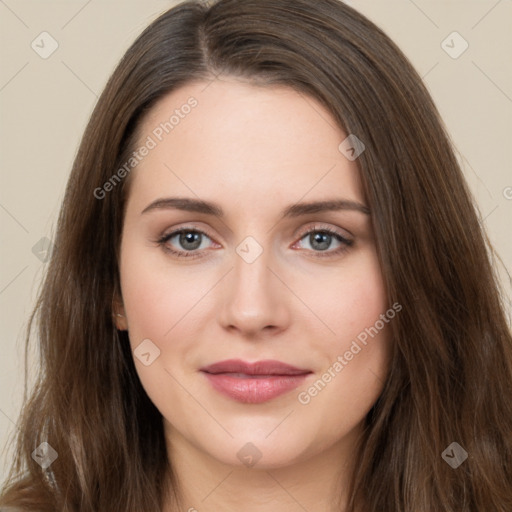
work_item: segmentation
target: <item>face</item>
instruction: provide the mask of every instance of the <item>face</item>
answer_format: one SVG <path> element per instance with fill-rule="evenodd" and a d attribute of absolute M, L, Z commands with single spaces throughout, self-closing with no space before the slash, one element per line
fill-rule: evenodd
<path fill-rule="evenodd" d="M 356 164 L 338 148 L 346 136 L 321 104 L 286 87 L 257 87 L 230 78 L 186 85 L 163 98 L 140 124 L 137 165 L 133 168 L 122 236 L 120 266 L 123 317 L 117 317 L 118 329 L 127 329 L 138 374 L 148 395 L 163 416 L 167 436 L 225 464 L 241 465 L 252 456 L 261 468 L 289 465 L 353 441 L 367 413 L 381 393 L 388 367 L 390 311 L 377 255 L 373 232 Z"/>

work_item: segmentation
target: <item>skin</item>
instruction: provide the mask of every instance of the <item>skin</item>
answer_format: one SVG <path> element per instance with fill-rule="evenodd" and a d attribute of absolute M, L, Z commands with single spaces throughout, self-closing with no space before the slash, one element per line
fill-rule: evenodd
<path fill-rule="evenodd" d="M 143 158 L 132 173 L 121 244 L 120 270 L 122 295 L 116 318 L 118 329 L 127 329 L 133 350 L 148 338 L 161 353 L 148 367 L 133 357 L 143 386 L 163 416 L 169 453 L 180 484 L 182 502 L 179 510 L 216 511 L 221 510 L 330 511 L 341 496 L 337 510 L 343 510 L 348 480 L 354 467 L 355 452 L 365 416 L 381 393 L 388 370 L 390 345 L 389 325 L 380 330 L 308 404 L 299 403 L 298 393 L 307 389 L 348 350 L 356 336 L 376 322 L 389 307 L 375 245 L 371 216 L 355 210 L 327 211 L 283 219 L 280 211 L 294 203 L 343 198 L 366 205 L 356 162 L 348 160 L 337 148 L 346 137 L 327 110 L 314 100 L 286 87 L 259 87 L 229 76 L 209 82 L 191 83 L 171 93 L 154 106 L 139 127 L 139 146 L 192 95 L 199 104 Z M 214 362 L 235 358 L 250 362 L 272 358 L 313 372 L 299 388 L 261 404 L 242 404 L 216 392 L 198 369 Z M 165 251 L 155 240 L 179 228 L 207 230 L 196 257 L 179 258 Z M 224 218 L 173 209 L 156 209 L 140 214 L 153 201 L 170 195 L 216 202 L 225 212 Z M 332 229 L 354 243 L 338 255 L 333 252 L 344 245 L 333 237 L 327 250 L 321 251 L 304 231 L 312 227 Z M 235 250 L 248 235 L 255 239 L 264 252 L 249 264 Z M 236 455 L 249 442 L 256 446 L 262 457 L 249 468 Z M 186 252 L 177 235 L 163 245 Z"/>

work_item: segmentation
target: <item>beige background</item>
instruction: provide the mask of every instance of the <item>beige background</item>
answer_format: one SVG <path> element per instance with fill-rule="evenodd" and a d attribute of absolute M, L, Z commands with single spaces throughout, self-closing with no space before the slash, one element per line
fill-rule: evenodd
<path fill-rule="evenodd" d="M 4 479 L 12 454 L 8 439 L 15 429 L 23 391 L 23 338 L 27 321 L 45 265 L 31 250 L 43 236 L 51 239 L 68 174 L 85 124 L 98 96 L 121 55 L 146 25 L 175 2 L 159 0 L 116 1 L 112 0 L 57 1 L 0 0 L 1 45 L 0 90 L 1 121 L 0 126 L 1 169 L 0 212 L 1 257 L 0 282 L 1 347 L 0 366 L 0 480 Z M 512 218 L 512 69 L 508 59 L 512 53 L 512 0 L 488 0 L 434 1 L 430 0 L 354 1 L 349 2 L 385 30 L 407 54 L 425 81 L 438 106 L 460 155 L 468 181 L 478 202 L 484 224 L 507 269 L 512 270 L 512 241 L 510 225 Z M 440 44 L 455 30 L 469 43 L 468 49 L 454 60 Z M 45 60 L 31 48 L 32 41 L 41 46 L 39 34 L 47 31 L 58 43 L 58 49 Z M 452 36 L 446 42 L 454 53 L 461 49 L 464 41 Z M 503 282 L 510 296 L 510 283 L 502 270 Z M 37 358 L 32 356 L 32 364 L 37 364 Z"/>

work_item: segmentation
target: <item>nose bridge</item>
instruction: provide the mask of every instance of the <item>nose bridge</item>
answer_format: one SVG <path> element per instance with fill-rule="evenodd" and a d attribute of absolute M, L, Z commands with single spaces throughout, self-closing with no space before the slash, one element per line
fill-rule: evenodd
<path fill-rule="evenodd" d="M 266 295 L 269 295 L 269 287 L 272 287 L 269 277 L 271 273 L 269 269 L 270 259 L 269 251 L 265 250 L 253 260 L 245 259 L 238 252 L 234 262 L 233 281 L 234 293 L 239 296 L 239 300 L 243 300 L 245 296 L 260 300 L 265 298 Z"/>
<path fill-rule="evenodd" d="M 238 246 L 234 255 L 233 270 L 230 274 L 225 288 L 226 294 L 223 304 L 223 311 L 221 320 L 225 327 L 235 327 L 242 331 L 256 331 L 266 327 L 283 328 L 290 318 L 286 299 L 283 295 L 282 284 L 276 277 L 271 270 L 274 260 L 270 250 L 256 243 L 248 237 Z"/>

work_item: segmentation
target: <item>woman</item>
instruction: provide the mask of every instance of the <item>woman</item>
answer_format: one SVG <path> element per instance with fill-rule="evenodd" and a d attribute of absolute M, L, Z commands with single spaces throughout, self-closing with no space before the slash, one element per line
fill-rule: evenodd
<path fill-rule="evenodd" d="M 398 48 L 373 23 L 337 0 L 220 0 L 209 7 L 200 2 L 186 2 L 160 16 L 132 45 L 110 79 L 92 115 L 73 168 L 59 220 L 56 247 L 32 321 L 38 314 L 41 369 L 38 385 L 23 410 L 17 457 L 0 504 L 26 510 L 99 511 L 257 510 L 374 511 L 512 511 L 512 340 L 499 290 L 473 203 L 437 112 L 421 80 Z"/>

